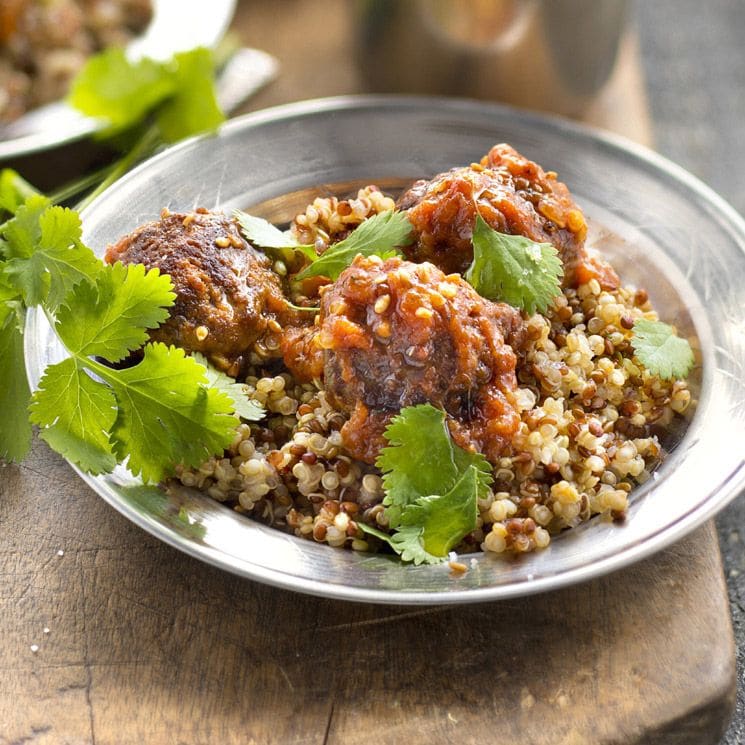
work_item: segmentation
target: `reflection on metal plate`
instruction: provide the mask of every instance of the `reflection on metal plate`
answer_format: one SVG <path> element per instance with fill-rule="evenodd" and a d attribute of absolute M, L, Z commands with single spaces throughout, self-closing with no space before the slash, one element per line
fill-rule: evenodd
<path fill-rule="evenodd" d="M 698 407 L 682 441 L 648 482 L 635 491 L 624 526 L 594 520 L 555 538 L 546 550 L 515 559 L 475 555 L 476 566 L 456 580 L 445 566 L 407 566 L 390 557 L 334 549 L 282 533 L 240 515 L 200 493 L 179 491 L 162 498 L 145 489 L 121 467 L 107 477 L 80 476 L 111 504 L 138 525 L 184 552 L 240 575 L 293 590 L 359 601 L 408 604 L 461 603 L 518 596 L 576 583 L 625 566 L 663 548 L 700 525 L 739 493 L 745 484 L 743 449 L 745 438 L 745 300 L 741 278 L 745 273 L 745 222 L 717 196 L 688 173 L 641 147 L 579 126 L 494 105 L 445 99 L 360 97 L 306 102 L 256 113 L 229 123 L 215 136 L 186 141 L 145 163 L 100 197 L 84 212 L 84 240 L 98 251 L 144 221 L 157 218 L 164 205 L 176 211 L 205 206 L 227 210 L 259 206 L 263 216 L 285 220 L 315 195 L 374 182 L 388 188 L 476 160 L 496 142 L 508 141 L 530 158 L 561 174 L 589 218 L 592 240 L 602 245 L 626 281 L 644 284 L 663 318 L 672 319 L 695 343 L 698 367 L 691 380 Z M 64 355 L 42 312 L 30 311 L 26 335 L 26 356 L 31 385 L 36 387 L 45 365 Z"/>

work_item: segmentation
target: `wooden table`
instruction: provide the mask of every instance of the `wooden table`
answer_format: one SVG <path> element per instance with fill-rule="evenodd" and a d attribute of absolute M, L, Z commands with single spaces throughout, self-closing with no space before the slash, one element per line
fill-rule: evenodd
<path fill-rule="evenodd" d="M 81 482 L 59 457 L 38 442 L 24 465 L 0 468 L 0 745 L 27 743 L 281 743 L 528 743 L 557 745 L 655 743 L 703 745 L 717 742 L 731 710 L 735 692 L 732 630 L 716 537 L 711 523 L 670 549 L 629 569 L 568 590 L 531 598 L 459 608 L 408 608 L 358 605 L 294 595 L 233 577 L 176 552 L 127 522 Z M 265 48 L 280 56 L 284 69 L 278 82 L 251 102 L 250 109 L 300 98 L 359 91 L 359 82 L 349 61 L 350 40 L 345 2 L 282 1 L 241 5 L 234 26 L 243 42 Z M 649 126 L 633 40 L 629 38 L 611 84 L 587 118 L 648 143 Z M 312 32 L 324 8 L 322 39 Z"/>

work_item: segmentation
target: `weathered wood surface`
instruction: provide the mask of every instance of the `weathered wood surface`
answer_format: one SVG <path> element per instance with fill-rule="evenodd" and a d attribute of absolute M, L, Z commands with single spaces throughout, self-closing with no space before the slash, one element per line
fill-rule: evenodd
<path fill-rule="evenodd" d="M 78 480 L 62 460 L 39 443 L 25 465 L 3 469 L 0 495 L 0 743 L 98 743 L 278 743 L 500 743 L 521 742 L 557 745 L 620 743 L 715 743 L 732 703 L 734 667 L 731 632 L 719 557 L 711 524 L 669 550 L 629 570 L 561 592 L 508 602 L 453 608 L 407 608 L 357 605 L 296 595 L 236 578 L 176 552 L 129 523 Z"/>
<path fill-rule="evenodd" d="M 401 608 L 355 605 L 300 596 L 238 579 L 176 552 L 129 523 L 90 491 L 59 458 L 38 442 L 25 465 L 0 469 L 0 744 L 281 743 L 527 743 L 559 745 L 716 744 L 730 712 L 735 691 L 732 631 L 716 537 L 710 524 L 671 549 L 639 565 L 591 583 L 544 596 L 461 608 Z M 252 109 L 295 99 L 360 91 L 350 59 L 347 3 L 315 0 L 280 0 L 272 3 L 242 3 L 235 25 L 242 41 L 277 53 L 284 67 L 280 79 L 246 107 Z M 649 124 L 633 39 L 628 40 L 610 87 L 588 116 L 589 120 L 648 143 Z"/>

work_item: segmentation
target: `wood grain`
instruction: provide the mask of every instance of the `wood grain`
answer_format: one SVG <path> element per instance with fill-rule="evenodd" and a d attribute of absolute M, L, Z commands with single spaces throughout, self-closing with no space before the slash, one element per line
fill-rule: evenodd
<path fill-rule="evenodd" d="M 715 743 L 732 704 L 734 667 L 731 631 L 719 557 L 711 523 L 669 550 L 629 570 L 561 592 L 526 599 L 457 608 L 408 608 L 358 605 L 297 595 L 238 579 L 177 553 L 124 520 L 74 476 L 64 462 L 38 442 L 27 464 L 2 470 L 0 509 L 3 541 L 0 547 L 0 743 L 278 743 L 512 743 L 567 745 L 615 743 Z"/>
<path fill-rule="evenodd" d="M 405 608 L 349 604 L 291 594 L 236 578 L 176 552 L 129 523 L 87 488 L 61 460 L 39 442 L 24 465 L 0 468 L 0 745 L 79 743 L 122 745 L 145 743 L 344 744 L 530 743 L 537 745 L 704 745 L 717 743 L 733 706 L 735 679 L 733 638 L 717 540 L 711 523 L 672 548 L 632 568 L 577 587 L 542 596 L 459 608 Z M 356 92 L 362 88 L 351 59 L 348 4 L 340 0 L 278 0 L 273 3 L 241 3 L 235 26 L 241 42 L 264 47 L 280 57 L 283 73 L 275 84 L 249 103 L 248 109 L 316 96 Z M 629 36 L 610 84 L 587 119 L 649 144 L 650 129 L 634 38 Z"/>

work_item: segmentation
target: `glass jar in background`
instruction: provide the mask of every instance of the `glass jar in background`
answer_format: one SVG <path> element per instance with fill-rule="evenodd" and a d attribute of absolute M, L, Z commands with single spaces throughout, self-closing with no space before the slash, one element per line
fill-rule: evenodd
<path fill-rule="evenodd" d="M 364 81 L 371 91 L 459 96 L 502 101 L 522 107 L 580 117 L 612 74 L 627 21 L 629 0 L 358 0 L 356 4 L 357 62 Z"/>

